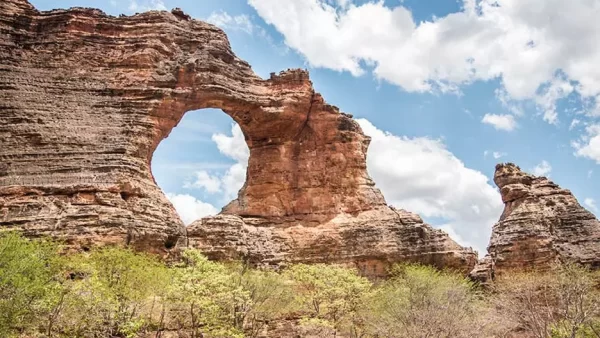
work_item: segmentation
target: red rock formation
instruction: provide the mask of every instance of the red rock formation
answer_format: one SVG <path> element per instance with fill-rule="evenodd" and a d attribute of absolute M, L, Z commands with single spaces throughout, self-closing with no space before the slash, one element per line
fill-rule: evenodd
<path fill-rule="evenodd" d="M 187 229 L 190 246 L 198 248 L 211 258 L 220 260 L 242 258 L 256 265 L 284 265 L 289 263 L 308 262 L 336 263 L 358 268 L 364 275 L 376 277 L 385 276 L 389 267 L 396 262 L 417 262 L 468 273 L 477 261 L 474 251 L 462 248 L 452 240 L 443 231 L 435 229 L 424 223 L 418 215 L 384 206 L 362 212 L 355 216 L 342 213 L 331 219 L 322 223 L 313 225 L 302 220 L 283 220 L 271 218 L 244 217 L 225 215 L 210 217 L 195 222 Z"/>
<path fill-rule="evenodd" d="M 87 246 L 102 243 L 127 243 L 145 250 L 160 252 L 172 247 L 185 238 L 185 228 L 152 178 L 149 165 L 154 151 L 187 111 L 208 108 L 220 108 L 241 126 L 250 150 L 247 180 L 237 199 L 224 208 L 222 216 L 200 222 L 190 229 L 190 242 L 216 256 L 247 256 L 258 262 L 305 261 L 365 261 L 389 262 L 405 259 L 423 260 L 464 269 L 473 265 L 475 254 L 458 246 L 443 233 L 429 228 L 417 216 L 391 210 L 367 173 L 365 160 L 369 139 L 352 118 L 327 103 L 315 92 L 306 71 L 288 70 L 265 81 L 254 74 L 247 63 L 234 56 L 224 32 L 214 26 L 191 19 L 181 11 L 144 13 L 129 17 L 110 17 L 98 10 L 78 8 L 39 12 L 24 0 L 3 0 L 0 4 L 0 146 L 0 227 L 18 228 L 33 236 L 50 235 L 61 237 L 74 245 Z"/>
<path fill-rule="evenodd" d="M 490 279 L 492 271 L 499 273 L 513 269 L 521 270 L 533 268 L 544 269 L 558 261 L 569 261 L 600 268 L 600 223 L 593 214 L 583 208 L 569 190 L 562 189 L 545 177 L 536 177 L 523 172 L 518 166 L 510 163 L 497 165 L 494 180 L 500 191 L 505 207 L 498 223 L 494 224 L 488 250 L 489 256 L 480 262 L 471 275 L 480 280 Z"/>

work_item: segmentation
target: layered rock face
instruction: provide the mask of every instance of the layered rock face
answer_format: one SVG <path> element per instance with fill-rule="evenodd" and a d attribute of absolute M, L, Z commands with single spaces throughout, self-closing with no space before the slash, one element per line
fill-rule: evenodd
<path fill-rule="evenodd" d="M 335 263 L 358 268 L 365 276 L 378 277 L 386 276 L 391 265 L 398 262 L 416 262 L 468 273 L 476 262 L 476 255 L 472 250 L 463 248 L 449 238 L 447 234 L 424 223 L 418 215 L 388 207 L 380 207 L 353 215 L 343 213 L 323 223 L 314 225 L 300 220 L 281 221 L 270 218 L 244 217 L 225 215 L 207 218 L 194 222 L 188 229 L 189 246 L 199 249 L 213 259 L 223 260 L 230 259 L 243 259 L 255 265 L 264 266 L 304 262 L 317 263 Z"/>
<path fill-rule="evenodd" d="M 214 26 L 191 19 L 181 11 L 144 13 L 129 17 L 110 17 L 98 10 L 79 8 L 39 12 L 24 0 L 2 0 L 0 10 L 0 229 L 17 228 L 32 236 L 51 235 L 65 239 L 70 245 L 82 247 L 111 243 L 128 244 L 147 251 L 162 252 L 187 243 L 186 229 L 154 181 L 149 167 L 153 152 L 187 111 L 208 108 L 220 108 L 240 125 L 250 150 L 247 180 L 237 199 L 226 206 L 220 216 L 199 221 L 189 229 L 189 243 L 217 258 L 245 257 L 255 262 L 320 261 L 361 262 L 378 271 L 391 262 L 407 259 L 430 262 L 465 270 L 474 264 L 474 253 L 455 244 L 447 235 L 424 224 L 417 216 L 389 208 L 367 173 L 365 160 L 369 139 L 351 117 L 328 104 L 314 90 L 306 71 L 289 70 L 264 80 L 255 75 L 248 64 L 234 55 L 224 32 Z"/>
<path fill-rule="evenodd" d="M 583 208 L 569 190 L 563 189 L 545 177 L 538 177 L 525 173 L 516 165 L 509 163 L 496 166 L 494 181 L 499 188 L 505 207 L 498 223 L 493 226 L 487 257 L 481 261 L 471 274 L 481 280 L 492 278 L 492 274 L 514 269 L 519 270 L 535 268 L 540 269 L 547 268 L 556 262 L 574 262 L 594 267 L 600 268 L 600 223 L 593 214 Z"/>

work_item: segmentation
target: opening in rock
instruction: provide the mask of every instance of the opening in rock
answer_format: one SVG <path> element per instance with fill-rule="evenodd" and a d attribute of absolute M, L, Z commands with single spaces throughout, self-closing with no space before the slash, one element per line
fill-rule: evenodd
<path fill-rule="evenodd" d="M 241 129 L 227 114 L 217 109 L 204 109 L 187 112 L 177 126 L 171 132 L 169 136 L 160 143 L 152 158 L 152 172 L 157 183 L 172 203 L 183 221 L 187 225 L 200 218 L 218 213 L 222 207 L 236 198 L 239 190 L 245 182 L 249 151 Z"/>

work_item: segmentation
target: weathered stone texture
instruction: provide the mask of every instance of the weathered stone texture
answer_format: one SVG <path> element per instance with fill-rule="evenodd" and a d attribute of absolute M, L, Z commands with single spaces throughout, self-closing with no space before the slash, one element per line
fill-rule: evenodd
<path fill-rule="evenodd" d="M 429 261 L 465 269 L 473 263 L 474 254 L 451 241 L 448 236 L 423 224 L 418 217 L 391 210 L 367 173 L 365 160 L 369 139 L 351 117 L 328 104 L 315 92 L 306 71 L 288 70 L 264 80 L 255 75 L 248 64 L 234 55 L 224 32 L 209 24 L 191 19 L 180 10 L 146 13 L 115 18 L 93 9 L 78 8 L 40 12 L 24 0 L 2 0 L 0 6 L 0 228 L 19 228 L 30 236 L 51 235 L 60 237 L 77 247 L 113 243 L 130 244 L 144 250 L 162 252 L 185 241 L 187 231 L 154 181 L 149 167 L 153 152 L 187 111 L 208 108 L 219 108 L 240 124 L 250 150 L 247 180 L 237 199 L 224 208 L 223 215 L 203 221 L 190 229 L 190 243 L 220 257 L 249 256 L 258 262 L 378 260 L 393 261 L 406 258 Z"/>
<path fill-rule="evenodd" d="M 600 223 L 594 215 L 581 206 L 569 190 L 563 189 L 545 177 L 538 177 L 525 173 L 516 164 L 498 164 L 493 180 L 499 188 L 505 207 L 498 223 L 494 224 L 488 251 L 489 255 L 476 268 L 471 275 L 483 280 L 492 268 L 498 273 L 513 269 L 521 270 L 534 268 L 543 270 L 556 262 L 574 262 L 600 268 Z"/>
<path fill-rule="evenodd" d="M 330 220 L 317 225 L 312 225 L 305 222 L 292 220 L 280 220 L 222 215 L 207 218 L 194 222 L 188 229 L 189 246 L 198 248 L 211 258 L 218 259 L 242 258 L 255 265 L 277 265 L 304 262 L 336 263 L 357 268 L 365 275 L 375 277 L 385 276 L 390 266 L 398 262 L 418 262 L 468 273 L 477 261 L 474 251 L 462 248 L 448 237 L 443 231 L 432 228 L 414 214 L 385 206 L 363 212 L 355 216 L 347 214 L 340 214 Z"/>

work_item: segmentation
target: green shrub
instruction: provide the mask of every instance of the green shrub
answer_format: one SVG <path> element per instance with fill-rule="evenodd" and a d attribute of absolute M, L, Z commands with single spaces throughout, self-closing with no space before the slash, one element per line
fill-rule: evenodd
<path fill-rule="evenodd" d="M 289 282 L 285 277 L 274 271 L 253 269 L 244 264 L 232 264 L 230 268 L 234 282 L 237 286 L 238 294 L 233 308 L 234 314 L 234 326 L 239 329 L 244 331 L 247 337 L 255 337 L 259 336 L 269 322 L 285 316 L 293 310 L 293 291 Z"/>
<path fill-rule="evenodd" d="M 439 271 L 432 267 L 416 265 L 400 265 L 393 269 L 391 278 L 380 285 L 375 291 L 368 302 L 370 306 L 365 309 L 369 332 L 372 336 L 383 337 L 404 337 L 408 338 L 431 337 L 447 338 L 476 337 L 481 337 L 483 325 L 479 323 L 479 317 L 483 310 L 480 303 L 481 295 L 471 282 L 465 278 L 457 274 Z"/>
<path fill-rule="evenodd" d="M 361 336 L 363 329 L 363 322 L 359 312 L 372 285 L 366 278 L 359 276 L 355 270 L 338 266 L 322 264 L 309 265 L 299 264 L 293 266 L 286 271 L 286 275 L 292 281 L 295 295 L 295 302 L 300 312 L 304 314 L 304 323 L 319 329 L 331 327 L 338 332 L 353 336 Z"/>
<path fill-rule="evenodd" d="M 0 332 L 9 336 L 27 332 L 38 328 L 42 323 L 41 318 L 45 318 L 54 307 L 56 299 L 60 297 L 61 291 L 61 262 L 58 255 L 58 247 L 55 243 L 43 240 L 29 240 L 22 237 L 17 233 L 13 232 L 0 234 Z"/>
<path fill-rule="evenodd" d="M 179 329 L 189 328 L 192 337 L 200 337 L 207 335 L 214 337 L 243 337 L 242 331 L 234 325 L 234 314 L 232 310 L 241 295 L 241 290 L 236 286 L 230 273 L 225 265 L 210 261 L 197 250 L 190 249 L 183 252 L 184 263 L 176 269 L 175 291 L 169 299 L 172 303 L 174 316 L 173 320 Z"/>
<path fill-rule="evenodd" d="M 123 337 L 160 336 L 162 331 L 175 331 L 186 337 L 260 337 L 271 324 L 281 320 L 298 322 L 297 333 L 306 337 L 391 338 L 422 338 L 504 337 L 517 330 L 539 338 L 600 338 L 600 274 L 575 265 L 563 265 L 546 272 L 512 273 L 500 277 L 491 291 L 483 292 L 461 275 L 418 265 L 395 266 L 389 279 L 375 284 L 360 276 L 355 270 L 333 265 L 294 265 L 281 272 L 251 268 L 241 263 L 220 263 L 210 261 L 197 250 L 185 250 L 180 264 L 166 267 L 158 258 L 126 249 L 111 247 L 95 249 L 90 252 L 59 256 L 60 246 L 48 240 L 28 240 L 13 232 L 0 233 L 0 337 Z"/>
<path fill-rule="evenodd" d="M 98 336 L 122 335 L 133 338 L 142 328 L 153 325 L 153 307 L 159 294 L 166 291 L 171 278 L 170 273 L 166 266 L 153 257 L 126 249 L 111 247 L 107 247 L 71 257 L 69 267 L 71 275 L 81 277 L 63 282 L 66 292 L 62 309 L 57 325 L 60 332 L 72 336 Z"/>
<path fill-rule="evenodd" d="M 584 267 L 572 264 L 556 265 L 551 271 L 540 272 L 508 273 L 498 279 L 495 288 L 496 294 L 493 300 L 502 312 L 502 316 L 510 318 L 536 338 L 577 338 L 600 337 L 600 294 L 598 287 L 600 280 L 597 273 L 593 273 Z"/>

